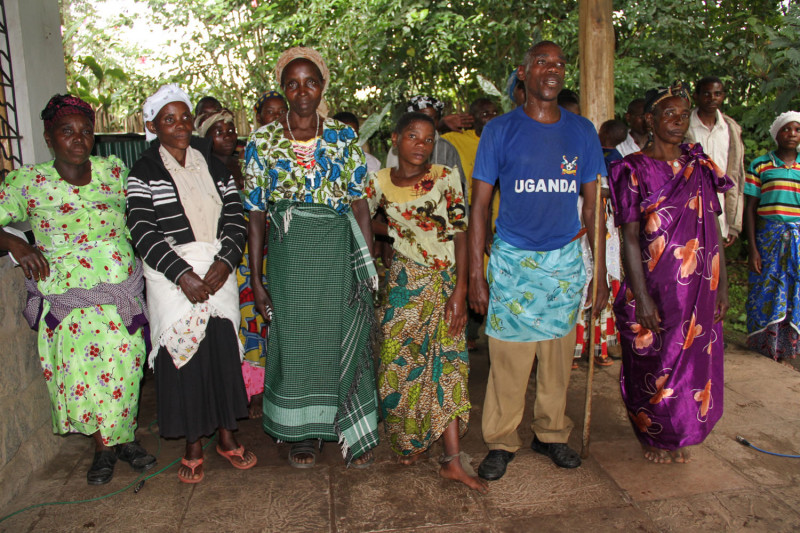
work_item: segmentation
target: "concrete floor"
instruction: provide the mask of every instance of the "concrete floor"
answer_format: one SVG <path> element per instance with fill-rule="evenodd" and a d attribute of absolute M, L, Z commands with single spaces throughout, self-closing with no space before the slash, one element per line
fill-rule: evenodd
<path fill-rule="evenodd" d="M 119 463 L 111 484 L 92 488 L 84 481 L 93 450 L 88 438 L 77 435 L 65 437 L 61 454 L 46 469 L 31 476 L 27 490 L 0 512 L 1 517 L 35 503 L 94 499 L 119 490 L 116 495 L 88 503 L 47 506 L 27 510 L 0 523 L 1 531 L 213 531 L 348 532 L 381 531 L 429 532 L 620 531 L 792 531 L 800 529 L 800 512 L 796 504 L 800 496 L 800 460 L 768 456 L 738 444 L 733 437 L 742 435 L 761 448 L 787 453 L 800 453 L 800 373 L 731 344 L 726 353 L 725 416 L 703 445 L 696 447 L 692 464 L 655 465 L 645 461 L 629 426 L 618 388 L 619 362 L 595 372 L 590 456 L 578 470 L 564 470 L 527 448 L 520 451 L 503 479 L 490 483 L 490 495 L 482 496 L 438 477 L 435 458 L 408 468 L 397 464 L 385 443 L 378 446 L 376 463 L 367 470 L 344 469 L 337 445 L 327 443 L 313 470 L 296 470 L 287 464 L 288 445 L 277 445 L 262 432 L 259 420 L 242 421 L 238 438 L 258 455 L 258 465 L 250 471 L 237 471 L 208 447 L 205 480 L 196 486 L 179 483 L 174 465 L 148 481 L 137 494 L 129 487 L 138 477 L 125 463 Z M 471 429 L 462 443 L 475 469 L 486 452 L 480 436 L 480 419 L 487 372 L 486 343 L 473 354 Z M 139 436 L 145 447 L 159 454 L 158 468 L 163 468 L 182 455 L 183 441 L 160 441 L 147 428 L 156 415 L 152 374 L 143 391 Z M 579 449 L 586 367 L 573 371 L 567 412 L 577 422 L 570 443 Z M 520 430 L 526 442 L 531 439 L 529 411 Z"/>

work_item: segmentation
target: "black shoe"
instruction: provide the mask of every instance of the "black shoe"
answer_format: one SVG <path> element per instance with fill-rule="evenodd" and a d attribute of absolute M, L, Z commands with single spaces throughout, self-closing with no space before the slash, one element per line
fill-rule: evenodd
<path fill-rule="evenodd" d="M 121 460 L 130 464 L 133 470 L 137 472 L 143 472 L 153 467 L 156 463 L 156 458 L 145 450 L 137 441 L 127 443 L 116 446 L 116 457 Z"/>
<path fill-rule="evenodd" d="M 573 450 L 565 443 L 543 443 L 535 436 L 530 448 L 534 451 L 547 456 L 558 466 L 564 468 L 575 468 L 581 466 L 581 460 L 579 454 Z"/>
<path fill-rule="evenodd" d="M 490 450 L 479 466 L 478 475 L 485 480 L 498 480 L 505 474 L 508 463 L 514 459 L 515 454 L 504 450 Z"/>
<path fill-rule="evenodd" d="M 87 482 L 91 485 L 101 485 L 110 482 L 113 477 L 114 469 L 117 457 L 114 451 L 110 450 L 100 451 L 95 453 L 93 462 L 87 474 Z"/>

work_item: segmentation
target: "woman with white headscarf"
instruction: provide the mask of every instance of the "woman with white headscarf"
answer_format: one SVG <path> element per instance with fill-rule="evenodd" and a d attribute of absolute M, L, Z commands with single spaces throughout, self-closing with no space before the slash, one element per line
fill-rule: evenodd
<path fill-rule="evenodd" d="M 770 129 L 770 133 L 777 145 L 776 149 L 755 159 L 747 170 L 744 192 L 746 198 L 745 217 L 745 229 L 749 245 L 749 281 L 750 289 L 746 305 L 748 337 L 747 342 L 750 347 L 775 360 L 795 367 L 799 366 L 797 356 L 800 351 L 800 286 L 797 275 L 800 268 L 800 156 L 797 149 L 800 144 L 800 112 L 789 111 L 777 116 Z"/>
<path fill-rule="evenodd" d="M 153 349 L 149 357 L 150 367 L 155 369 L 158 403 L 159 434 L 166 438 L 186 437 L 186 452 L 178 472 L 179 479 L 186 483 L 197 483 L 203 479 L 203 452 L 200 438 L 218 431 L 219 442 L 215 450 L 239 469 L 248 469 L 256 464 L 256 456 L 239 444 L 234 435 L 238 419 L 248 417 L 247 398 L 240 368 L 241 348 L 238 338 L 239 309 L 236 279 L 231 274 L 241 259 L 246 235 L 241 203 L 234 180 L 224 164 L 212 155 L 209 141 L 192 136 L 193 124 L 189 98 L 175 83 L 162 87 L 144 103 L 144 112 L 147 140 L 155 140 L 130 170 L 128 199 L 128 225 L 136 248 L 144 262 Z"/>

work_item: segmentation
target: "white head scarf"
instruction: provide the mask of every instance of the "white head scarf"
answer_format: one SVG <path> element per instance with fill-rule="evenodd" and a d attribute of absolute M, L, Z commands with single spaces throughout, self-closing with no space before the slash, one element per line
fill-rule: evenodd
<path fill-rule="evenodd" d="M 788 111 L 779 115 L 772 124 L 769 131 L 773 139 L 777 144 L 777 135 L 780 130 L 787 124 L 791 122 L 796 122 L 800 123 L 800 112 L 794 111 Z"/>
<path fill-rule="evenodd" d="M 145 123 L 153 121 L 160 110 L 169 103 L 180 101 L 186 103 L 191 110 L 192 105 L 188 95 L 176 83 L 172 83 L 161 86 L 158 91 L 148 98 L 143 105 L 143 118 Z M 149 142 L 155 139 L 156 135 L 152 133 L 145 127 L 146 140 Z"/>

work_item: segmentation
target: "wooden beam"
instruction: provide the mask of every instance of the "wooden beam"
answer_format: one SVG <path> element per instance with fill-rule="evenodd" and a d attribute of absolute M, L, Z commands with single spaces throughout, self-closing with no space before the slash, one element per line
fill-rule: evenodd
<path fill-rule="evenodd" d="M 592 121 L 597 129 L 605 121 L 614 118 L 614 48 L 615 44 L 612 20 L 612 0 L 579 0 L 579 58 L 580 80 L 580 103 L 582 115 Z"/>

